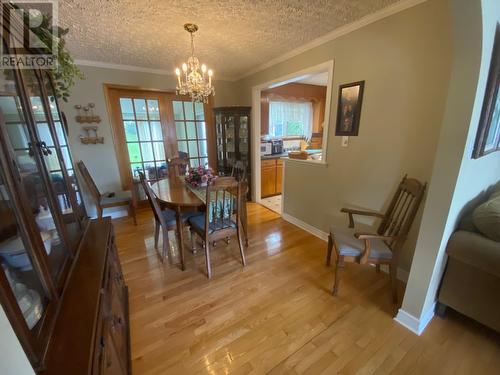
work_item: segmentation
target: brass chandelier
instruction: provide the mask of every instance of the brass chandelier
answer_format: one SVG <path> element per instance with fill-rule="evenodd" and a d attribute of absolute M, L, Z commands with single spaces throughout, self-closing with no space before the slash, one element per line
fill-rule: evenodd
<path fill-rule="evenodd" d="M 206 103 L 210 95 L 215 95 L 215 90 L 212 84 L 213 71 L 207 68 L 205 64 L 200 64 L 199 60 L 194 55 L 194 33 L 198 30 L 198 26 L 196 24 L 188 23 L 184 25 L 184 29 L 190 33 L 191 39 L 191 55 L 188 59 L 187 63 L 183 63 L 181 69 L 176 68 L 175 72 L 177 76 L 177 80 L 176 93 L 182 95 L 190 95 L 192 101 Z"/>

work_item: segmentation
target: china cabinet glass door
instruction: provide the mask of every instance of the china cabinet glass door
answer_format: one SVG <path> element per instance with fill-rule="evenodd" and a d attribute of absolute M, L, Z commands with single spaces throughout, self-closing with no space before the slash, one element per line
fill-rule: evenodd
<path fill-rule="evenodd" d="M 3 169 L 0 165 L 0 214 L 2 218 L 0 225 L 0 264 L 3 269 L 6 281 L 10 288 L 21 313 L 29 330 L 38 330 L 40 321 L 45 313 L 47 305 L 49 301 L 46 291 L 34 267 L 34 262 L 28 249 L 30 248 L 26 241 L 26 237 L 19 223 L 17 215 L 18 210 L 13 205 L 13 200 L 5 181 L 5 174 Z M 40 236 L 47 252 L 50 252 L 52 238 L 48 232 L 40 232 Z"/>
<path fill-rule="evenodd" d="M 70 152 L 65 129 L 65 125 L 57 102 L 53 85 L 48 72 L 44 72 L 42 79 L 43 79 L 43 85 L 47 99 L 47 104 L 50 109 L 51 119 L 55 129 L 55 137 L 59 145 L 58 149 L 60 150 L 64 166 L 64 170 L 66 171 L 70 185 L 70 188 L 74 190 L 75 194 L 68 194 L 67 200 L 71 201 L 72 196 L 75 200 L 71 205 L 77 207 L 77 215 L 82 221 L 86 216 L 86 214 L 80 187 L 76 176 L 72 157 Z"/>
<path fill-rule="evenodd" d="M 63 240 L 62 233 L 63 225 L 55 211 L 61 213 L 65 203 L 64 198 L 59 195 L 56 201 L 47 188 L 47 179 L 61 196 L 64 189 L 58 175 L 48 177 L 41 168 L 40 162 L 45 158 L 44 162 L 49 168 L 57 170 L 58 160 L 46 151 L 45 147 L 50 147 L 51 143 L 47 128 L 47 123 L 38 115 L 39 132 L 46 143 L 46 146 L 37 145 L 37 141 L 30 132 L 23 111 L 22 99 L 18 96 L 13 72 L 5 71 L 0 80 L 2 94 L 0 98 L 0 108 L 3 113 L 6 139 L 11 157 L 16 170 L 17 177 L 25 195 L 25 203 L 38 228 L 39 234 L 44 244 L 48 263 L 53 280 L 57 283 L 64 265 L 69 255 L 68 248 Z M 31 105 L 38 108 L 39 104 L 35 96 L 32 96 Z"/>
<path fill-rule="evenodd" d="M 29 70 L 23 69 L 21 74 L 26 90 L 36 125 L 36 137 L 40 143 L 39 148 L 39 153 L 44 163 L 49 177 L 48 179 L 56 196 L 57 203 L 53 209 L 58 211 L 60 217 L 64 218 L 64 229 L 68 235 L 69 245 L 74 251 L 81 235 L 79 219 L 75 209 L 72 208 L 77 204 L 71 199 L 74 197 L 73 192 L 70 193 L 71 185 L 65 169 L 62 164 L 63 156 L 62 151 L 55 139 L 55 134 L 52 122 L 48 115 L 49 110 L 45 108 L 49 103 L 45 103 L 42 98 L 42 90 L 37 76 L 35 70 Z M 52 102 L 52 110 L 57 113 L 57 109 Z M 63 258 L 59 260 L 62 262 Z"/>

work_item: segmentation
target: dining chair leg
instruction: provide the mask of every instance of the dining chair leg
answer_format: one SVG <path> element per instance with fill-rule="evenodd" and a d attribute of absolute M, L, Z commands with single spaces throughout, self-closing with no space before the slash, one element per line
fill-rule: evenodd
<path fill-rule="evenodd" d="M 162 228 L 162 234 L 163 240 L 162 249 L 162 253 L 161 258 L 162 262 L 164 262 L 166 258 L 168 252 L 169 246 L 169 242 L 168 231 L 166 228 Z"/>
<path fill-rule="evenodd" d="M 397 269 L 395 266 L 391 264 L 389 267 L 390 279 L 391 279 L 392 299 L 394 304 L 397 304 L 398 300 L 397 285 L 397 277 L 396 279 L 397 273 Z"/>
<path fill-rule="evenodd" d="M 339 257 L 336 261 L 335 272 L 334 287 L 333 285 L 332 295 L 336 296 L 337 294 L 338 296 L 338 291 L 340 283 L 341 271 L 344 267 L 344 264 L 343 257 Z"/>
<path fill-rule="evenodd" d="M 331 258 L 333 247 L 333 239 L 331 233 L 328 236 L 327 254 L 326 261 L 326 265 L 329 266 L 331 265 Z"/>
<path fill-rule="evenodd" d="M 376 271 L 376 273 L 380 273 L 380 268 L 381 270 L 380 265 L 381 264 L 377 264 L 375 265 Z"/>
<path fill-rule="evenodd" d="M 237 231 L 237 235 L 240 253 L 242 261 L 242 265 L 245 266 L 246 266 L 246 261 L 244 251 L 243 241 L 240 228 L 241 224 L 239 224 L 238 227 Z"/>
<path fill-rule="evenodd" d="M 190 228 L 191 244 L 191 249 L 193 253 L 196 253 L 197 249 L 196 248 L 196 236 L 195 232 L 191 229 Z"/>
<path fill-rule="evenodd" d="M 103 208 L 98 204 L 96 207 L 98 219 L 102 219 L 103 215 Z"/>
<path fill-rule="evenodd" d="M 137 221 L 135 208 L 134 203 L 132 200 L 129 205 L 129 212 L 130 216 L 132 216 L 134 224 L 135 225 L 137 225 Z"/>
<path fill-rule="evenodd" d="M 242 219 L 241 217 L 243 231 L 245 239 L 245 246 L 249 247 L 248 246 L 248 234 L 247 229 L 248 231 L 247 223 L 248 225 L 247 218 L 247 211 L 246 198 L 244 198 L 242 204 L 242 213 Z"/>
<path fill-rule="evenodd" d="M 206 241 L 205 244 L 205 249 L 206 267 L 207 275 L 208 279 L 210 279 L 212 275 L 211 272 L 210 257 L 209 253 L 210 249 L 210 245 L 209 241 Z"/>
<path fill-rule="evenodd" d="M 158 249 L 158 244 L 159 236 L 160 226 L 161 226 L 159 222 L 155 220 L 155 226 L 154 243 L 154 248 L 157 249 Z"/>

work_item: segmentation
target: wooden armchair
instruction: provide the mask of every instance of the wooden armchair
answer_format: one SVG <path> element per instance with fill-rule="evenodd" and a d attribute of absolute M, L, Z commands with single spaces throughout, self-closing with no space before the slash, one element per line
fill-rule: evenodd
<path fill-rule="evenodd" d="M 378 273 L 382 264 L 388 264 L 394 304 L 397 302 L 396 275 L 398 262 L 398 256 L 402 246 L 405 241 L 426 189 L 426 185 L 413 178 L 409 178 L 405 175 L 392 199 L 386 212 L 382 213 L 344 208 L 340 211 L 348 214 L 349 222 L 348 228 L 331 228 L 329 236 L 326 261 L 327 265 L 331 264 L 332 250 L 335 250 L 336 257 L 335 278 L 332 294 L 337 295 L 340 282 L 340 272 L 346 262 L 363 264 L 368 263 L 375 264 Z M 376 233 L 356 232 L 354 228 L 354 215 L 370 216 L 382 219 Z"/>
<path fill-rule="evenodd" d="M 102 218 L 104 209 L 106 208 L 122 206 L 127 206 L 129 214 L 133 219 L 135 226 L 137 223 L 135 209 L 135 200 L 132 191 L 123 191 L 101 194 L 90 174 L 83 161 L 80 160 L 77 164 L 78 169 L 84 180 L 96 204 L 98 218 Z"/>

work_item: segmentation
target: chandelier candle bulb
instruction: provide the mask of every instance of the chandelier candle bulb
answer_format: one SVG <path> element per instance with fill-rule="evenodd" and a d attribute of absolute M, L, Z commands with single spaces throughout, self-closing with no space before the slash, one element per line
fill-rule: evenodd
<path fill-rule="evenodd" d="M 191 55 L 185 63 L 182 63 L 181 67 L 183 74 L 181 77 L 181 70 L 176 67 L 177 82 L 176 93 L 182 95 L 190 95 L 192 101 L 207 103 L 210 95 L 215 95 L 215 90 L 212 84 L 212 78 L 213 74 L 212 70 L 207 68 L 206 64 L 201 64 L 197 57 L 194 54 L 194 34 L 198 29 L 197 25 L 188 23 L 184 25 L 184 29 L 190 33 L 191 39 Z M 208 70 L 208 81 L 207 83 L 206 74 Z"/>

